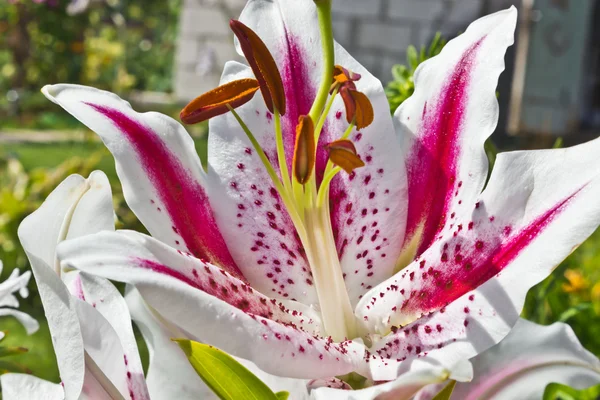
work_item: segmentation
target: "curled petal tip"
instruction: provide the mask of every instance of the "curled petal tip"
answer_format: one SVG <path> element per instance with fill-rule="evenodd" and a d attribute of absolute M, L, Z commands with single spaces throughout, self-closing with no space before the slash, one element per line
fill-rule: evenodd
<path fill-rule="evenodd" d="M 329 155 L 329 159 L 336 165 L 342 168 L 345 172 L 350 173 L 355 169 L 365 166 L 364 162 L 360 158 L 352 141 L 345 139 L 341 139 L 325 145 Z"/>
<path fill-rule="evenodd" d="M 229 26 L 239 41 L 242 51 L 259 83 L 262 94 L 267 108 L 273 113 L 277 109 L 283 116 L 286 111 L 286 99 L 282 79 L 274 59 L 264 42 L 260 38 L 254 31 L 240 21 L 231 19 Z"/>
<path fill-rule="evenodd" d="M 227 83 L 201 95 L 184 107 L 180 114 L 180 119 L 187 124 L 193 124 L 198 123 L 228 112 L 230 107 L 235 108 L 240 106 L 251 100 L 259 87 L 258 81 L 254 79 L 241 79 Z"/>
<path fill-rule="evenodd" d="M 300 116 L 296 131 L 296 140 L 293 158 L 293 165 L 295 177 L 300 184 L 305 184 L 309 179 L 313 170 L 315 162 L 315 150 L 314 125 L 312 119 L 308 116 Z"/>

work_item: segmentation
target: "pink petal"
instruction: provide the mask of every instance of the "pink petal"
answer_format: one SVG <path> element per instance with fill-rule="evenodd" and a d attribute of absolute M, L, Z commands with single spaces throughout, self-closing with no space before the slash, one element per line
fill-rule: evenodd
<path fill-rule="evenodd" d="M 310 311 L 300 304 L 284 303 L 285 309 L 279 308 L 280 302 L 274 309 L 270 300 L 260 302 L 265 297 L 248 287 L 235 294 L 231 293 L 227 299 L 237 306 L 230 304 L 201 290 L 196 286 L 210 287 L 216 291 L 227 287 L 224 282 L 231 283 L 235 279 L 215 270 L 193 281 L 193 266 L 203 267 L 208 265 L 190 256 L 181 255 L 153 239 L 139 234 L 123 233 L 103 233 L 65 242 L 59 247 L 59 256 L 65 265 L 73 266 L 109 279 L 128 282 L 136 286 L 144 298 L 163 318 L 199 340 L 215 345 L 232 354 L 253 361 L 266 372 L 296 378 L 316 378 L 346 374 L 354 370 L 363 357 L 364 347 L 359 343 L 353 342 L 335 343 L 310 332 L 311 326 L 319 325 L 315 315 L 308 317 Z M 263 318 L 260 314 L 267 315 L 272 312 L 272 319 Z M 216 287 L 212 288 L 210 278 L 215 279 Z M 247 300 L 240 309 L 240 299 Z M 293 306 L 302 311 L 295 313 Z"/>
<path fill-rule="evenodd" d="M 45 86 L 44 92 L 48 98 L 60 105 L 93 130 L 97 132 L 115 157 L 118 173 L 123 184 L 123 190 L 129 205 L 153 236 L 169 244 L 217 264 L 239 278 L 244 278 L 231 257 L 215 222 L 203 184 L 205 177 L 192 140 L 179 123 L 168 117 L 155 113 L 140 114 L 131 109 L 129 104 L 111 93 L 76 85 Z"/>
<path fill-rule="evenodd" d="M 473 356 L 500 341 L 511 329 L 520 314 L 527 291 L 550 274 L 557 265 L 594 231 L 600 222 L 600 205 L 596 200 L 600 193 L 600 162 L 597 157 L 600 141 L 596 140 L 570 149 L 504 153 L 499 155 L 487 188 L 471 209 L 472 214 L 468 220 L 458 220 L 444 229 L 428 250 L 401 272 L 372 291 L 358 306 L 358 313 L 372 329 L 385 333 L 393 326 L 403 325 L 375 347 L 386 358 L 405 360 L 426 353 L 443 362 Z"/>
<path fill-rule="evenodd" d="M 377 113 L 374 123 L 360 132 L 353 132 L 352 137 L 356 142 L 357 148 L 367 165 L 351 176 L 336 177 L 332 185 L 330 197 L 332 223 L 338 251 L 352 302 L 356 302 L 360 296 L 377 282 L 392 275 L 403 241 L 406 216 L 406 180 L 400 147 L 395 137 L 386 99 L 380 82 L 336 44 L 336 62 L 361 74 L 356 87 L 368 95 Z M 211 199 L 217 214 L 217 219 L 236 261 L 251 284 L 269 295 L 300 300 L 307 304 L 315 304 L 317 300 L 308 263 L 302 255 L 302 246 L 294 236 L 295 230 L 277 195 L 271 196 L 272 184 L 253 148 L 232 116 L 222 116 L 210 121 L 209 163 L 219 177 L 220 194 Z M 283 137 L 287 163 L 290 171 L 298 117 L 309 112 L 321 78 L 322 68 L 321 52 L 314 3 L 308 0 L 284 3 L 260 1 L 249 2 L 239 19 L 256 31 L 268 46 L 279 66 L 286 93 L 287 111 L 282 118 Z M 263 99 L 258 95 L 237 111 L 254 134 L 274 166 L 278 170 L 273 117 L 266 109 Z M 320 183 L 328 159 L 323 145 L 339 138 L 348 126 L 343 115 L 343 101 L 337 98 L 327 119 L 317 149 L 316 175 Z M 221 83 L 253 75 L 248 69 L 237 63 L 227 63 Z M 290 249 L 297 257 L 290 258 Z"/>
<path fill-rule="evenodd" d="M 415 75 L 415 93 L 399 107 L 395 114 L 400 138 L 405 152 L 409 191 L 406 251 L 416 251 L 416 255 L 422 254 L 431 244 L 444 225 L 451 223 L 451 217 L 466 212 L 462 204 L 472 204 L 482 189 L 486 179 L 488 162 L 482 145 L 495 128 L 498 118 L 498 106 L 495 93 L 498 77 L 504 68 L 504 52 L 513 42 L 513 34 L 517 17 L 516 9 L 512 8 L 480 19 L 471 24 L 465 32 L 447 44 L 440 55 L 421 65 Z"/>

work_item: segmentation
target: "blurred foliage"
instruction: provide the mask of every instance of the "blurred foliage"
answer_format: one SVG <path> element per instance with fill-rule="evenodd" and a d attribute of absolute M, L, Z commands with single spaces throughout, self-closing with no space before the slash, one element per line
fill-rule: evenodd
<path fill-rule="evenodd" d="M 553 383 L 546 387 L 543 398 L 543 400 L 596 400 L 600 399 L 600 385 L 595 386 L 582 390 L 577 390 L 561 384 Z"/>
<path fill-rule="evenodd" d="M 413 75 L 418 66 L 423 62 L 439 54 L 447 42 L 438 31 L 429 45 L 430 46 L 422 46 L 419 52 L 414 45 L 410 45 L 407 49 L 407 65 L 398 64 L 393 66 L 392 71 L 393 80 L 387 84 L 385 91 L 390 105 L 390 109 L 393 114 L 398 106 L 413 94 L 414 90 L 414 84 Z"/>
<path fill-rule="evenodd" d="M 49 83 L 74 82 L 90 85 L 122 94 L 134 90 L 169 92 L 171 88 L 173 60 L 181 0 L 118 0 L 92 1 L 90 7 L 81 14 L 69 15 L 66 10 L 69 0 L 55 0 L 49 4 L 26 0 L 0 1 L 0 115 L 15 115 L 42 112 L 48 107 L 48 101 L 38 92 L 42 86 Z M 46 121 L 48 126 L 58 130 L 61 126 L 53 126 L 50 121 Z"/>

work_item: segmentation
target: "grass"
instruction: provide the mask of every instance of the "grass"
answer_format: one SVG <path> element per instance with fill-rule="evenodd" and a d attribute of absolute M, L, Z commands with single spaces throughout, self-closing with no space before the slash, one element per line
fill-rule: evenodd
<path fill-rule="evenodd" d="M 12 143 L 3 145 L 0 149 L 0 156 L 8 154 L 16 156 L 28 171 L 38 168 L 44 168 L 55 167 L 65 160 L 75 156 L 85 158 L 99 152 L 103 155 L 97 167 L 105 172 L 112 182 L 117 178 L 113 157 L 101 142 L 91 141 L 83 142 L 45 143 Z M 205 135 L 195 139 L 196 149 L 204 164 L 206 160 L 207 148 L 207 141 Z"/>

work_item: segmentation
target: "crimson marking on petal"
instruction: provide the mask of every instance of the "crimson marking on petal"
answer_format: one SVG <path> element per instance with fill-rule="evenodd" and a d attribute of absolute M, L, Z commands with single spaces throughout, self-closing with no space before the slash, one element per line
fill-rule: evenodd
<path fill-rule="evenodd" d="M 262 316 L 266 318 L 271 318 L 280 311 L 278 307 L 272 304 L 267 298 L 260 295 L 247 285 L 233 277 L 229 277 L 224 274 L 214 274 L 219 268 L 205 265 L 206 273 L 199 274 L 197 269 L 195 275 L 189 276 L 184 273 L 152 260 L 134 257 L 131 261 L 140 268 L 147 269 L 160 274 L 169 276 L 178 280 L 190 286 L 222 300 L 235 307 L 245 312 Z M 194 276 L 198 274 L 198 279 Z"/>
<path fill-rule="evenodd" d="M 285 92 L 287 108 L 286 114 L 282 118 L 282 125 L 284 145 L 289 172 L 292 172 L 292 161 L 296 136 L 296 127 L 298 119 L 301 115 L 308 115 L 316 94 L 316 89 L 311 86 L 310 70 L 309 66 L 305 63 L 306 57 L 298 39 L 297 39 L 286 30 L 284 41 L 281 46 L 280 52 L 285 53 L 284 57 L 282 71 L 282 80 Z"/>
<path fill-rule="evenodd" d="M 238 278 L 244 280 L 244 276 L 235 263 L 216 224 L 207 196 L 202 186 L 170 151 L 153 130 L 130 118 L 118 110 L 109 107 L 85 103 L 112 121 L 115 126 L 121 131 L 133 148 L 149 179 L 153 184 L 175 227 L 185 243 L 189 251 L 198 258 L 207 260 L 223 268 Z"/>
<path fill-rule="evenodd" d="M 77 275 L 73 283 L 74 285 L 74 289 L 75 293 L 71 293 L 74 295 L 79 299 L 86 302 L 81 279 L 82 278 L 78 275 Z"/>
<path fill-rule="evenodd" d="M 421 283 L 421 290 L 413 292 L 402 304 L 401 312 L 414 312 L 425 313 L 437 310 L 443 307 L 486 282 L 500 272 L 519 256 L 523 250 L 529 246 L 587 185 L 586 184 L 542 214 L 524 227 L 515 231 L 503 241 L 502 236 L 503 229 L 491 235 L 486 239 L 483 248 L 477 245 L 483 241 L 476 238 L 467 251 L 464 242 L 461 247 L 465 252 L 460 261 L 467 260 L 463 262 L 446 263 L 429 268 L 428 274 Z M 483 237 L 488 237 L 484 232 Z M 467 307 L 464 313 L 468 313 Z"/>
<path fill-rule="evenodd" d="M 484 37 L 470 47 L 463 55 L 442 89 L 436 104 L 432 105 L 426 102 L 423 108 L 421 138 L 414 142 L 414 146 L 406 161 L 409 186 L 409 193 L 406 243 L 408 243 L 421 224 L 423 224 L 422 236 L 416 257 L 429 247 L 436 235 L 445 224 L 445 216 L 450 206 L 456 183 L 460 153 L 460 141 L 468 100 L 471 72 L 476 56 Z"/>

